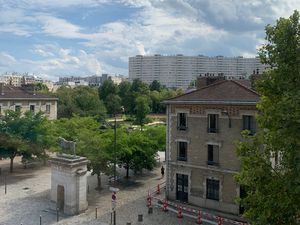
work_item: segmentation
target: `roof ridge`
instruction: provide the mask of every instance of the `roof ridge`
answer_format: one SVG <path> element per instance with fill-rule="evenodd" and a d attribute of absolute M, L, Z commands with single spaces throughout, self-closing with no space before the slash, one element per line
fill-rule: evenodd
<path fill-rule="evenodd" d="M 245 89 L 259 96 L 259 94 L 254 90 L 250 88 L 245 85 L 244 85 L 238 81 L 236 80 L 229 80 L 235 83 Z"/>

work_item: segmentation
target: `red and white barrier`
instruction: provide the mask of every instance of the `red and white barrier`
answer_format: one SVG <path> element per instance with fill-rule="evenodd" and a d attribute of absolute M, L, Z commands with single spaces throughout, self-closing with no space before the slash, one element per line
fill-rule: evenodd
<path fill-rule="evenodd" d="M 151 189 L 155 191 L 150 192 L 149 190 L 147 200 L 150 195 L 150 199 L 152 200 L 152 199 L 156 201 L 156 204 L 160 205 L 165 213 L 166 212 L 170 210 L 176 213 L 178 218 L 183 218 L 183 215 L 185 215 L 192 218 L 195 218 L 197 224 L 201 224 L 205 222 L 215 225 L 223 225 L 224 223 L 234 225 L 251 225 L 249 224 L 240 222 L 214 215 L 213 214 L 202 211 L 187 207 L 184 207 L 173 202 L 167 201 L 166 199 L 162 199 L 154 195 L 158 195 L 162 192 L 160 191 L 161 185 L 159 184 L 155 187 Z M 151 197 L 151 193 L 153 193 L 154 197 Z M 169 207 L 171 206 L 175 208 L 175 209 Z M 161 203 L 158 203 L 162 201 L 162 206 Z M 183 213 L 184 211 L 188 213 Z"/>

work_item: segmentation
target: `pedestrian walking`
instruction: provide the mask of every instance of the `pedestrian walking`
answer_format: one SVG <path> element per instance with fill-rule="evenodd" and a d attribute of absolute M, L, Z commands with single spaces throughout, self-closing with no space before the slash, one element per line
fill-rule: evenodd
<path fill-rule="evenodd" d="M 161 169 L 161 174 L 163 178 L 164 176 L 165 168 L 162 166 Z"/>

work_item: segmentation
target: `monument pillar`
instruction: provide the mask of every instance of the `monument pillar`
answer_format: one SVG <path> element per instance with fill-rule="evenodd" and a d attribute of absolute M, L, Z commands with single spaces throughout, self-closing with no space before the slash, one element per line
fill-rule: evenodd
<path fill-rule="evenodd" d="M 73 155 L 61 154 L 51 158 L 49 161 L 51 165 L 51 208 L 55 210 L 58 208 L 62 212 L 68 215 L 73 215 L 78 214 L 85 211 L 88 207 L 87 196 L 87 164 L 89 161 L 84 157 L 75 156 Z"/>

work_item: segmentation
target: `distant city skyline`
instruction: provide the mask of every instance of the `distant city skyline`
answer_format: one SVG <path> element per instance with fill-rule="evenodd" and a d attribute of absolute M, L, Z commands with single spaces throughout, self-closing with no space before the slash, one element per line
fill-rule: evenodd
<path fill-rule="evenodd" d="M 252 57 L 256 56 L 257 48 L 264 43 L 264 27 L 268 24 L 274 24 L 278 17 L 288 17 L 294 9 L 300 9 L 300 0 L 246 1 L 217 1 L 211 0 L 205 1 L 183 0 L 117 0 L 113 1 L 105 0 L 20 0 L 16 2 L 9 0 L 2 0 L 0 8 L 0 74 L 5 72 L 34 73 L 38 75 L 42 75 L 44 79 L 57 80 L 59 76 L 79 75 L 78 76 L 108 73 L 128 75 L 128 57 L 139 55 L 152 55 L 157 54 L 170 55 L 181 54 L 189 56 L 200 55 L 215 56 L 219 55 Z"/>

